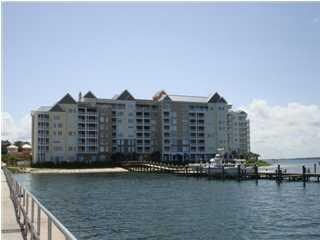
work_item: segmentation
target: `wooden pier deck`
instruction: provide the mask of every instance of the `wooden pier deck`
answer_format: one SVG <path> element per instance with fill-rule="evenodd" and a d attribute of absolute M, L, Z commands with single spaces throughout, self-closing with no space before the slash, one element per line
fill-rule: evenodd
<path fill-rule="evenodd" d="M 303 165 L 301 173 L 287 173 L 282 171 L 279 164 L 277 171 L 271 172 L 259 171 L 257 166 L 252 167 L 251 171 L 238 168 L 238 172 L 231 174 L 229 173 L 222 168 L 220 171 L 208 171 L 208 169 L 203 168 L 199 166 L 197 167 L 185 165 L 177 165 L 159 162 L 127 162 L 122 166 L 130 171 L 135 172 L 142 172 L 165 173 L 170 173 L 182 176 L 201 177 L 205 177 L 211 179 L 231 179 L 240 180 L 261 179 L 281 181 L 290 181 L 315 182 L 320 183 L 320 173 L 307 173 L 305 168 Z"/>

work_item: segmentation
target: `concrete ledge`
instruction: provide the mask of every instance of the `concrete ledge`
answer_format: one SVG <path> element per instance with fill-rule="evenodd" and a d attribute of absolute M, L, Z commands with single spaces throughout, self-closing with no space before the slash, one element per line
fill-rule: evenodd
<path fill-rule="evenodd" d="M 10 191 L 4 174 L 2 170 L 1 172 L 1 239 L 10 240 L 18 240 L 23 239 L 21 229 L 17 221 L 16 215 L 12 200 L 11 201 L 10 195 Z"/>

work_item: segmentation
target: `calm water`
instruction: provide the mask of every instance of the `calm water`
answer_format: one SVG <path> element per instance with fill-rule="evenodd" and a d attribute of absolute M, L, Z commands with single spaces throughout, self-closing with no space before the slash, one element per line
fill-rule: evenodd
<path fill-rule="evenodd" d="M 278 164 L 280 164 L 281 168 L 287 169 L 287 172 L 292 173 L 302 173 L 302 168 L 303 164 L 306 168 L 306 169 L 310 169 L 310 172 L 314 173 L 314 164 L 316 164 L 316 172 L 320 172 L 320 159 L 315 159 L 295 160 L 291 160 L 287 159 L 289 160 L 268 160 L 266 161 L 273 165 L 269 167 L 266 167 L 271 170 L 275 170 L 276 169 Z"/>
<path fill-rule="evenodd" d="M 18 179 L 42 201 L 46 207 L 56 215 L 78 239 L 88 240 L 110 239 L 233 239 L 320 239 L 320 184 L 308 183 L 303 188 L 303 183 L 283 183 L 279 186 L 273 181 L 266 180 L 237 182 L 233 181 L 216 181 L 161 174 L 125 173 L 119 174 L 29 175 L 25 174 L 17 175 Z"/>

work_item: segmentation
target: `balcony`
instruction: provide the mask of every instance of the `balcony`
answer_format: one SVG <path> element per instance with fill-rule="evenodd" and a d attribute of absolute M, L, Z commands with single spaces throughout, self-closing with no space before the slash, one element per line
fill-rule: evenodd
<path fill-rule="evenodd" d="M 87 138 L 97 138 L 97 134 L 89 134 L 88 133 Z"/>

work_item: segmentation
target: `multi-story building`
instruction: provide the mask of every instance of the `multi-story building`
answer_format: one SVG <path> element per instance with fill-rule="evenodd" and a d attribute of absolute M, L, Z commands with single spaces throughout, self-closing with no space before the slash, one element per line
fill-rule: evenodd
<path fill-rule="evenodd" d="M 243 111 L 235 111 L 229 110 L 227 121 L 228 131 L 228 141 L 229 151 L 234 152 L 241 154 L 247 153 L 250 152 L 250 123 L 248 118 L 247 117 L 247 113 Z"/>
<path fill-rule="evenodd" d="M 34 163 L 45 162 L 66 162 L 81 161 L 85 162 L 104 161 L 111 159 L 113 154 L 133 155 L 140 159 L 149 159 L 152 154 L 158 153 L 162 160 L 207 160 L 214 156 L 218 149 L 222 148 L 227 152 L 246 153 L 250 151 L 250 144 L 249 121 L 245 112 L 241 111 L 231 111 L 231 105 L 217 93 L 207 97 L 176 95 L 170 95 L 163 91 L 158 92 L 151 100 L 136 99 L 126 90 L 110 99 L 97 98 L 91 91 L 82 96 L 80 92 L 78 102 L 68 94 L 51 107 L 41 107 L 37 110 L 32 112 L 32 138 Z"/>

